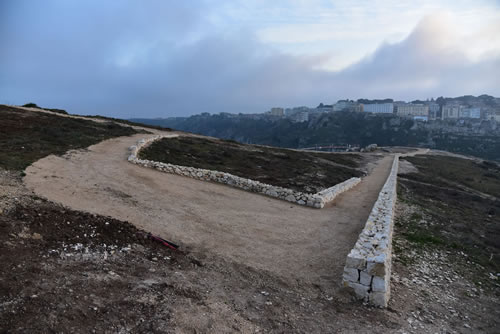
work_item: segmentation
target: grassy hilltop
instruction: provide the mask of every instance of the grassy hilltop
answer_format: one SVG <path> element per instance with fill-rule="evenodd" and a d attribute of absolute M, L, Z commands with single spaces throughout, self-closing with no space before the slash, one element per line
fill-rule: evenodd
<path fill-rule="evenodd" d="M 220 171 L 269 184 L 308 193 L 315 193 L 342 182 L 352 177 L 360 177 L 364 173 L 357 169 L 364 164 L 360 155 L 354 154 L 328 154 L 313 152 L 304 152 L 268 147 L 242 144 L 232 141 L 190 137 L 179 137 L 157 141 L 140 152 L 141 158 L 184 166 Z"/>
<path fill-rule="evenodd" d="M 137 131 L 130 127 L 121 126 L 111 121 L 100 123 L 89 120 L 70 118 L 37 111 L 30 111 L 10 106 L 0 105 L 0 167 L 9 170 L 22 170 L 37 160 L 51 154 L 63 154 L 69 150 L 88 147 L 103 140 L 119 136 L 125 136 L 137 133 Z"/>

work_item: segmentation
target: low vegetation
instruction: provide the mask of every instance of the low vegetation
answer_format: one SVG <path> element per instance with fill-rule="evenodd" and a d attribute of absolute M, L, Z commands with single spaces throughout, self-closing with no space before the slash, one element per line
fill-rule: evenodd
<path fill-rule="evenodd" d="M 240 144 L 234 141 L 209 139 L 192 137 L 179 137 L 157 141 L 140 152 L 140 157 L 145 159 L 205 169 L 222 171 L 276 186 L 284 187 L 304 192 L 314 193 L 344 181 L 352 177 L 358 177 L 364 174 L 358 170 L 362 159 L 359 155 L 351 154 L 340 154 L 309 152 L 304 152 L 260 146 Z"/>
<path fill-rule="evenodd" d="M 136 126 L 140 127 L 153 129 L 165 131 L 172 131 L 172 129 L 171 128 L 158 125 L 152 125 L 140 123 L 128 120 L 110 117 L 99 115 L 94 115 L 90 116 L 80 116 L 95 119 L 100 119 L 115 122 L 132 126 Z"/>
<path fill-rule="evenodd" d="M 349 144 L 364 147 L 371 144 L 376 144 L 380 146 L 401 146 L 424 147 L 480 157 L 486 159 L 500 161 L 500 127 L 493 121 L 461 120 L 439 120 L 431 122 L 420 122 L 390 114 L 386 115 L 375 115 L 370 113 L 348 112 L 318 113 L 310 117 L 309 121 L 295 123 L 288 119 L 271 120 L 261 119 L 252 119 L 246 115 L 208 114 L 195 115 L 185 118 L 180 117 L 164 119 L 135 119 L 138 121 L 150 124 L 167 126 L 180 130 L 220 138 L 236 140 L 240 142 L 291 148 L 299 148 L 330 144 L 339 145 Z"/>
<path fill-rule="evenodd" d="M 418 172 L 399 176 L 398 192 L 399 200 L 417 208 L 417 212 L 412 214 L 409 219 L 396 221 L 396 227 L 402 230 L 402 235 L 416 247 L 431 248 L 441 247 L 455 253 L 460 252 L 466 255 L 469 260 L 479 265 L 483 272 L 496 274 L 500 271 L 500 202 L 498 198 L 500 191 L 499 169 L 496 164 L 488 162 L 479 162 L 471 160 L 444 156 L 435 156 L 428 155 L 424 156 L 405 158 L 418 168 Z"/>
<path fill-rule="evenodd" d="M 426 183 L 465 190 L 471 189 L 480 192 L 497 197 L 500 197 L 500 167 L 495 163 L 487 161 L 479 162 L 475 160 L 465 159 L 454 157 L 448 157 L 427 155 L 429 156 L 418 156 L 406 158 L 420 170 L 420 173 L 407 175 L 408 179 Z"/>
<path fill-rule="evenodd" d="M 0 105 L 0 122 L 1 126 L 0 137 L 0 167 L 9 170 L 22 170 L 35 161 L 50 154 L 63 154 L 71 149 L 84 148 L 110 138 L 135 134 L 137 131 L 129 127 L 120 126 L 112 122 L 102 123 L 53 115 L 46 113 L 30 111 L 18 108 Z"/>
<path fill-rule="evenodd" d="M 61 109 L 53 108 L 43 108 L 38 106 L 37 104 L 31 102 L 24 105 L 23 106 L 23 107 L 36 108 L 41 109 L 58 113 L 64 114 L 68 114 L 67 111 Z"/>

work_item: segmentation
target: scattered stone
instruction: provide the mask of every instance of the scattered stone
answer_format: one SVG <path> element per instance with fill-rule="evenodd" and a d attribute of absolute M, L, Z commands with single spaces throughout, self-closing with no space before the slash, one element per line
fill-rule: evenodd
<path fill-rule="evenodd" d="M 32 239 L 37 240 L 41 240 L 43 238 L 41 234 L 37 233 L 33 233 L 32 238 Z"/>

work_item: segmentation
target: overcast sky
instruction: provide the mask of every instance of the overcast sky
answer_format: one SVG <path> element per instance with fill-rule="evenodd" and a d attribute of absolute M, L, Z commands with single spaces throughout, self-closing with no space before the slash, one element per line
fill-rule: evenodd
<path fill-rule="evenodd" d="M 105 0 L 0 0 L 0 103 L 21 104 L 32 101 L 41 106 L 63 108 L 72 113 L 105 115 L 124 118 L 184 116 L 204 112 L 263 112 L 274 106 L 315 106 L 321 102 L 330 103 L 342 98 L 391 98 L 407 100 L 432 97 L 488 94 L 500 97 L 500 0 L 432 0 L 416 1 L 394 0 L 337 1 L 317 0 L 187 0 L 181 1 Z"/>

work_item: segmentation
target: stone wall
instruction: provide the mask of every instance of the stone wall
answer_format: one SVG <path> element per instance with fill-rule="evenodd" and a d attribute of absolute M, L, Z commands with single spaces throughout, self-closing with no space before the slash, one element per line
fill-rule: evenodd
<path fill-rule="evenodd" d="M 287 201 L 316 208 L 322 208 L 328 203 L 334 200 L 340 194 L 350 189 L 358 184 L 362 180 L 359 178 L 351 178 L 339 184 L 333 186 L 315 194 L 311 194 L 295 191 L 291 189 L 284 188 L 263 183 L 249 179 L 240 177 L 227 173 L 217 171 L 177 165 L 141 159 L 138 158 L 139 151 L 154 141 L 163 138 L 168 138 L 177 137 L 177 135 L 172 135 L 168 136 L 155 136 L 145 139 L 141 139 L 136 146 L 131 146 L 128 161 L 146 167 L 156 169 L 160 171 L 189 177 L 200 180 L 216 182 L 277 198 Z"/>
<path fill-rule="evenodd" d="M 343 280 L 343 285 L 352 290 L 357 297 L 373 305 L 386 308 L 390 295 L 391 260 L 392 256 L 392 241 L 394 209 L 397 198 L 397 178 L 399 159 L 399 153 L 394 158 L 391 171 L 382 189 L 363 230 L 360 235 L 354 247 L 348 255 L 344 269 Z"/>

